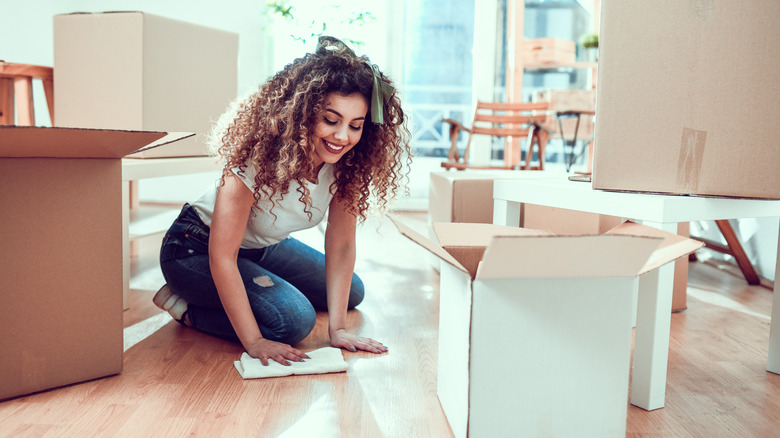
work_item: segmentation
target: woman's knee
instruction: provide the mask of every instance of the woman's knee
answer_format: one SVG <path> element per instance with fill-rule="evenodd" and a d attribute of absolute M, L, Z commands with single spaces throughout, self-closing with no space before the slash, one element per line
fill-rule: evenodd
<path fill-rule="evenodd" d="M 297 344 L 309 335 L 313 329 L 316 323 L 316 311 L 310 306 L 297 306 L 293 309 L 286 309 L 280 317 L 274 319 L 274 321 L 263 321 L 261 315 L 258 319 L 259 326 L 264 337 L 275 341 L 293 345 Z"/>
<path fill-rule="evenodd" d="M 288 337 L 287 343 L 294 345 L 300 342 L 310 334 L 315 326 L 316 322 L 316 313 L 314 309 L 310 307 L 310 311 L 298 315 L 297 321 L 288 332 L 287 339 Z"/>

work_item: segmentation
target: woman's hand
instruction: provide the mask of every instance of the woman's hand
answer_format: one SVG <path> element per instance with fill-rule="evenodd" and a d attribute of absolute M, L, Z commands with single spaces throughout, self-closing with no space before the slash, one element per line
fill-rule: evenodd
<path fill-rule="evenodd" d="M 296 348 L 286 344 L 262 338 L 257 340 L 250 345 L 246 346 L 247 353 L 251 356 L 259 359 L 264 366 L 269 366 L 269 358 L 285 366 L 290 366 L 290 361 L 301 362 L 305 359 L 309 359 L 310 357 Z"/>
<path fill-rule="evenodd" d="M 339 329 L 332 333 L 330 337 L 332 346 L 345 349 L 353 352 L 360 350 L 376 353 L 381 353 L 389 351 L 386 346 L 379 342 L 369 338 L 362 337 L 349 333 L 343 329 Z"/>

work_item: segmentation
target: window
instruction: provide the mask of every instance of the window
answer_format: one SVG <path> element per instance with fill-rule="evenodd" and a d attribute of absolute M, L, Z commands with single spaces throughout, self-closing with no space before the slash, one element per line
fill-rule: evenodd
<path fill-rule="evenodd" d="M 472 101 L 472 52 L 474 29 L 474 0 L 430 0 L 408 3 L 405 13 L 404 44 L 404 79 L 402 87 L 407 112 L 411 113 L 413 138 L 416 157 L 446 157 L 449 146 L 448 125 L 440 123 L 442 118 L 464 120 L 470 116 Z"/>

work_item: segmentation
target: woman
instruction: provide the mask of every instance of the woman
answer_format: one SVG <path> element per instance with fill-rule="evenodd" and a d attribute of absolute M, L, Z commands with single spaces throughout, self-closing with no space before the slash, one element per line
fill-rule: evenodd
<path fill-rule="evenodd" d="M 356 221 L 365 219 L 371 197 L 383 208 L 396 195 L 403 175 L 401 171 L 411 158 L 406 125 L 400 101 L 388 79 L 364 57 L 358 57 L 338 39 L 321 36 L 316 51 L 294 61 L 222 117 L 212 135 L 212 144 L 227 162 L 219 183 L 205 192 L 194 204 L 187 204 L 162 241 L 161 265 L 167 284 L 154 296 L 154 302 L 183 324 L 212 335 L 240 341 L 247 353 L 267 365 L 270 358 L 285 366 L 308 357 L 293 346 L 306 337 L 315 326 L 315 310 L 328 310 L 330 345 L 354 351 L 387 352 L 387 348 L 378 341 L 346 332 L 346 313 L 362 301 L 365 287 L 354 271 Z M 291 232 L 318 225 L 328 211 L 323 254 L 289 236 Z"/>

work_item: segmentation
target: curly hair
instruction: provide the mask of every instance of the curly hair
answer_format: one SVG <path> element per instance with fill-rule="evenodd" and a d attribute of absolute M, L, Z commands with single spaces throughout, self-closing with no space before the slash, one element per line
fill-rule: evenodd
<path fill-rule="evenodd" d="M 370 62 L 366 56 L 357 56 L 344 45 L 337 47 L 318 47 L 317 51 L 296 59 L 274 75 L 249 97 L 235 102 L 232 109 L 223 116 L 210 135 L 211 147 L 226 160 L 222 181 L 227 173 L 236 168 L 241 175 L 250 163 L 258 168 L 253 191 L 256 207 L 261 198 L 270 199 L 272 216 L 275 196 L 287 196 L 291 180 L 299 183 L 299 198 L 311 220 L 312 203 L 305 181 L 317 178 L 314 163 L 315 150 L 309 139 L 325 110 L 326 98 L 331 92 L 346 95 L 358 92 L 370 103 L 374 80 Z M 335 180 L 330 189 L 334 196 L 345 204 L 349 212 L 363 221 L 373 201 L 383 211 L 398 194 L 406 180 L 412 155 L 409 143 L 410 135 L 399 97 L 394 92 L 383 104 L 384 124 L 372 123 L 370 107 L 359 142 L 334 165 Z M 382 82 L 391 83 L 385 75 L 380 73 Z"/>

